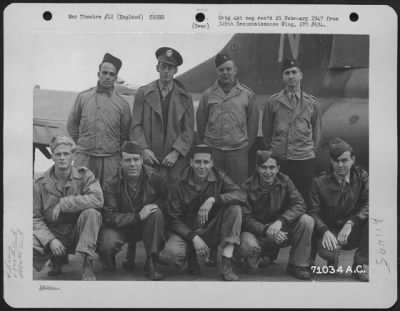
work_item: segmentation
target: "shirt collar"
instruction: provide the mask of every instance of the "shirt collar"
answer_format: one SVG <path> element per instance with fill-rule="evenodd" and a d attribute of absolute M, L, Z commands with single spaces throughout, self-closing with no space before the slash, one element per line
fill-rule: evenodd
<path fill-rule="evenodd" d="M 158 82 L 158 86 L 161 91 L 163 87 L 167 89 L 168 91 L 168 93 L 173 89 L 174 85 L 174 81 L 172 81 L 166 85 L 162 84 L 159 79 Z"/>
<path fill-rule="evenodd" d="M 350 184 L 350 172 L 346 177 L 345 175 L 344 181 L 345 183 Z M 339 184 L 342 184 L 342 179 L 338 178 L 334 173 L 333 175 L 334 177 Z"/>
<path fill-rule="evenodd" d="M 298 98 L 296 99 L 300 99 L 301 95 L 301 90 L 300 90 L 296 92 L 289 91 L 287 87 L 285 90 L 285 95 L 290 99 L 293 94 Z"/>

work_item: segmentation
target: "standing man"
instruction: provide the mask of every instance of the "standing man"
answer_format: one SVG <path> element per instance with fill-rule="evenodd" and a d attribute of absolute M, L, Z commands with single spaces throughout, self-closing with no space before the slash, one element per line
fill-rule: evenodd
<path fill-rule="evenodd" d="M 367 172 L 358 167 L 354 166 L 355 157 L 351 146 L 340 138 L 335 138 L 329 142 L 329 148 L 331 167 L 330 171 L 314 179 L 311 194 L 312 207 L 310 214 L 315 218 L 315 237 L 317 250 L 320 256 L 328 261 L 328 265 L 337 268 L 340 248 L 347 250 L 357 248 L 354 256 L 353 267 L 353 276 L 361 281 L 368 281 L 369 245 L 368 223 L 369 211 L 369 177 Z"/>
<path fill-rule="evenodd" d="M 314 224 L 313 218 L 306 214 L 304 200 L 288 176 L 279 172 L 279 159 L 269 151 L 257 151 L 257 172 L 244 183 L 242 187 L 247 192 L 248 205 L 244 208 L 240 250 L 241 256 L 245 257 L 250 273 L 256 272 L 260 259 L 260 255 L 277 253 L 280 248 L 291 245 L 291 249 L 287 268 L 287 272 L 297 278 L 306 280 L 311 278 L 310 266 L 311 241 Z"/>
<path fill-rule="evenodd" d="M 106 53 L 99 67 L 97 86 L 88 90 L 81 92 L 78 96 L 69 116 L 67 123 L 67 130 L 77 145 L 77 150 L 76 157 L 74 161 L 74 166 L 86 166 L 93 172 L 103 186 L 106 178 L 115 174 L 120 162 L 120 148 L 124 142 L 128 139 L 131 117 L 129 104 L 115 91 L 114 86 L 119 71 L 122 65 L 121 60 L 115 57 L 110 54 Z"/>
<path fill-rule="evenodd" d="M 162 258 L 179 266 L 183 266 L 188 259 L 188 273 L 199 274 L 200 270 L 196 256 L 207 257 L 210 247 L 220 247 L 222 251 L 222 257 L 220 271 L 224 280 L 229 281 L 235 281 L 239 279 L 232 269 L 231 260 L 235 246 L 239 245 L 242 216 L 241 205 L 246 203 L 246 195 L 223 171 L 213 168 L 212 150 L 206 145 L 193 146 L 189 167 L 182 172 L 182 176 L 172 192 L 168 208 L 171 234 L 163 252 Z"/>
<path fill-rule="evenodd" d="M 167 181 L 169 185 L 174 183 L 179 176 L 180 172 L 187 162 L 185 158 L 190 149 L 194 135 L 194 119 L 193 104 L 191 96 L 180 82 L 174 79 L 174 76 L 177 72 L 178 68 L 183 62 L 181 55 L 174 49 L 167 47 L 161 47 L 155 53 L 158 60 L 156 69 L 159 74 L 160 78 L 140 88 L 136 94 L 132 114 L 132 123 L 130 131 L 130 140 L 138 143 L 143 149 L 143 156 L 145 163 L 155 167 L 159 170 L 162 177 Z"/>
<path fill-rule="evenodd" d="M 52 268 L 48 273 L 51 277 L 62 273 L 61 267 L 63 262 L 63 256 L 69 253 L 79 252 L 83 257 L 82 280 L 96 280 L 93 270 L 97 239 L 102 220 L 99 210 L 103 208 L 103 194 L 99 182 L 87 168 L 83 167 L 78 168 L 71 166 L 75 150 L 75 144 L 68 136 L 56 136 L 51 139 L 50 147 L 54 164 L 49 170 L 35 180 L 33 186 L 33 265 L 39 272 L 50 257 L 52 264 Z"/>
<path fill-rule="evenodd" d="M 115 271 L 115 257 L 125 243 L 129 243 L 132 251 L 137 241 L 143 240 L 147 256 L 146 264 L 144 268 L 146 276 L 153 280 L 160 280 L 164 277 L 158 270 L 156 265 L 159 251 L 164 241 L 164 220 L 163 205 L 167 198 L 167 188 L 163 180 L 152 168 L 144 166 L 141 147 L 133 142 L 128 142 L 121 148 L 121 166 L 116 175 L 108 178 L 104 187 L 104 225 L 101 231 L 99 241 L 99 252 L 103 262 L 105 270 Z M 134 262 L 127 262 L 126 265 L 133 268 Z"/>
<path fill-rule="evenodd" d="M 258 107 L 255 101 L 255 95 L 253 91 L 238 81 L 237 76 L 238 71 L 235 63 L 227 54 L 218 54 L 215 59 L 217 80 L 211 87 L 203 92 L 196 115 L 199 139 L 212 148 L 213 152 L 213 157 L 216 167 L 226 172 L 234 182 L 240 185 L 248 176 L 248 151 L 256 139 L 259 123 L 259 112 Z"/>
<path fill-rule="evenodd" d="M 282 69 L 283 81 L 285 85 L 285 89 L 273 95 L 268 99 L 263 111 L 262 129 L 266 148 L 278 156 L 280 160 L 280 170 L 289 176 L 305 200 L 307 206 L 310 206 L 309 192 L 314 175 L 316 154 L 319 144 L 321 133 L 321 117 L 320 108 L 316 98 L 304 92 L 301 86 L 301 82 L 303 75 L 299 64 L 296 60 L 290 59 L 286 59 L 283 63 Z"/>

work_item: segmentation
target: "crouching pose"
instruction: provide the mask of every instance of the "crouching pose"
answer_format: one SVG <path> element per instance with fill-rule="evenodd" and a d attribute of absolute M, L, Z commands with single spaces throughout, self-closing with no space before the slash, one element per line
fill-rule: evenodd
<path fill-rule="evenodd" d="M 40 271 L 48 259 L 51 259 L 52 267 L 48 274 L 54 276 L 62 273 L 63 256 L 76 251 L 81 254 L 83 259 L 82 280 L 96 280 L 93 270 L 96 244 L 102 220 L 99 210 L 103 207 L 103 194 L 99 182 L 87 168 L 83 167 L 76 168 L 71 165 L 75 150 L 75 143 L 68 136 L 54 136 L 50 145 L 54 166 L 36 179 L 33 185 L 33 264 L 36 270 Z"/>
<path fill-rule="evenodd" d="M 121 167 L 115 175 L 106 180 L 104 190 L 104 225 L 100 233 L 98 247 L 104 270 L 114 271 L 116 267 L 115 257 L 125 243 L 129 243 L 132 249 L 137 241 L 143 240 L 147 258 L 144 268 L 145 275 L 153 280 L 161 280 L 164 276 L 157 268 L 158 253 L 164 242 L 164 234 L 165 222 L 162 204 L 166 201 L 167 197 L 166 185 L 156 171 L 143 165 L 142 147 L 132 142 L 126 142 L 121 149 Z M 134 268 L 134 255 L 125 263 L 129 268 Z"/>
<path fill-rule="evenodd" d="M 288 273 L 299 279 L 310 279 L 311 275 L 309 267 L 309 262 L 311 250 L 311 240 L 314 224 L 313 218 L 305 214 L 305 202 L 289 177 L 279 172 L 279 160 L 269 151 L 257 151 L 257 172 L 244 183 L 242 187 L 247 193 L 248 203 L 243 212 L 243 223 L 239 256 L 245 258 L 249 273 L 254 273 L 257 269 L 261 257 L 267 254 L 276 253 L 282 247 L 291 246 L 289 261 L 287 268 Z"/>
<path fill-rule="evenodd" d="M 336 138 L 330 141 L 329 148 L 331 163 L 331 170 L 314 179 L 311 192 L 312 208 L 309 213 L 315 218 L 316 225 L 315 228 L 315 243 L 319 256 L 327 260 L 327 264 L 336 268 L 338 264 L 340 249 L 350 250 L 356 248 L 352 270 L 353 276 L 361 281 L 369 281 L 368 266 L 368 227 L 369 205 L 369 182 L 368 173 L 360 168 L 354 166 L 355 158 L 353 154 L 352 147 L 340 138 Z"/>
<path fill-rule="evenodd" d="M 200 274 L 200 269 L 197 256 L 206 258 L 209 254 L 209 248 L 220 247 L 222 251 L 222 258 L 220 262 L 220 271 L 224 280 L 229 281 L 235 281 L 239 279 L 232 269 L 231 261 L 235 245 L 239 245 L 242 220 L 241 205 L 245 204 L 245 194 L 223 171 L 213 168 L 212 152 L 211 148 L 205 145 L 199 145 L 192 148 L 190 164 L 182 173 L 181 178 L 171 194 L 168 209 L 171 220 L 170 228 L 172 232 L 162 253 L 165 260 L 174 263 L 178 266 L 182 267 L 187 259 L 189 273 Z"/>

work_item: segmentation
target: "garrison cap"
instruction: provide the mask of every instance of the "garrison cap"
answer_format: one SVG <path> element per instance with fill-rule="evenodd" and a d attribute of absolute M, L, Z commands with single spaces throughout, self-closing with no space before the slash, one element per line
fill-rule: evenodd
<path fill-rule="evenodd" d="M 102 63 L 106 62 L 114 65 L 117 71 L 118 73 L 122 65 L 122 61 L 118 58 L 108 53 L 106 53 L 103 58 Z"/>
<path fill-rule="evenodd" d="M 334 138 L 329 142 L 329 153 L 332 159 L 336 159 L 344 153 L 344 152 L 349 151 L 352 153 L 352 147 L 346 142 L 342 139 L 338 137 Z"/>
<path fill-rule="evenodd" d="M 288 59 L 288 58 L 284 60 L 282 66 L 282 72 L 289 68 L 296 67 L 300 68 L 300 64 L 297 60 L 293 59 Z"/>
<path fill-rule="evenodd" d="M 230 56 L 226 54 L 220 53 L 218 53 L 215 59 L 215 64 L 217 69 L 220 65 L 221 65 L 230 60 L 232 60 Z"/>
<path fill-rule="evenodd" d="M 202 144 L 198 144 L 200 145 L 194 145 L 191 149 L 190 153 L 190 157 L 193 158 L 194 155 L 198 153 L 207 153 L 211 155 L 212 155 L 212 150 L 208 145 Z"/>
<path fill-rule="evenodd" d="M 126 153 L 133 154 L 137 154 L 142 155 L 143 149 L 141 146 L 136 143 L 131 141 L 126 141 L 121 148 L 121 155 L 124 151 Z"/>
<path fill-rule="evenodd" d="M 72 151 L 75 151 L 76 145 L 75 143 L 69 136 L 65 135 L 57 135 L 53 136 L 50 142 L 50 148 L 51 152 L 55 152 L 53 151 L 60 145 L 67 145 L 71 147 Z"/>
<path fill-rule="evenodd" d="M 280 164 L 278 157 L 275 156 L 272 152 L 273 151 L 262 150 L 258 150 L 256 153 L 256 166 L 260 166 L 268 160 L 268 159 L 273 158 L 276 162 L 276 163 L 279 167 L 279 162 Z"/>
<path fill-rule="evenodd" d="M 165 63 L 175 66 L 180 66 L 183 62 L 183 61 L 182 57 L 179 52 L 172 48 L 168 47 L 162 47 L 158 49 L 157 50 L 155 54 L 158 60 Z"/>

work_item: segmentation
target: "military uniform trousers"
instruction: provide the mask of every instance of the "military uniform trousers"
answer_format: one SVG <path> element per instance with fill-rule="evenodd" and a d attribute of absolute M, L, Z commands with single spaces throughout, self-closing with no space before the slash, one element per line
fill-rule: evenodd
<path fill-rule="evenodd" d="M 216 149 L 212 147 L 213 156 L 213 160 L 214 166 L 224 171 L 232 180 L 235 184 L 240 185 L 248 178 L 248 146 L 237 150 L 222 150 Z"/>
<path fill-rule="evenodd" d="M 99 181 L 102 188 L 106 179 L 110 176 L 114 176 L 116 173 L 120 165 L 121 158 L 119 154 L 114 155 L 110 156 L 94 156 L 86 154 L 77 151 L 73 163 L 75 167 L 79 167 L 83 166 L 88 168 L 95 176 Z"/>
<path fill-rule="evenodd" d="M 158 253 L 161 249 L 165 241 L 165 220 L 163 212 L 159 209 L 137 225 L 126 226 L 122 228 L 110 227 L 106 225 L 102 227 L 99 238 L 98 249 L 101 259 L 105 267 L 109 269 L 115 269 L 115 255 L 121 251 L 122 247 L 125 243 L 134 244 L 138 241 L 143 240 L 147 256 Z"/>
<path fill-rule="evenodd" d="M 312 234 L 314 226 L 314 219 L 307 214 L 303 214 L 298 220 L 287 226 L 283 224 L 281 231 L 288 233 L 288 240 L 281 244 L 276 244 L 275 242 L 271 241 L 265 236 L 258 236 L 248 232 L 242 232 L 239 253 L 238 251 L 239 256 L 246 258 L 252 265 L 257 267 L 259 263 L 259 257 L 262 256 L 272 254 L 277 254 L 280 248 L 286 247 L 290 245 L 291 247 L 289 258 L 289 264 L 301 267 L 309 267 L 310 261 Z"/>
<path fill-rule="evenodd" d="M 200 236 L 208 246 L 210 248 L 219 246 L 223 249 L 228 243 L 230 244 L 239 245 L 240 241 L 240 233 L 242 221 L 242 213 L 240 205 L 230 205 L 221 211 L 204 226 L 195 230 L 196 234 Z M 187 258 L 188 252 L 194 252 L 192 241 L 186 241 L 181 237 L 174 233 L 171 233 L 163 251 L 160 254 L 163 260 L 167 262 L 172 263 L 179 267 L 183 266 Z"/>
<path fill-rule="evenodd" d="M 100 212 L 94 209 L 88 209 L 80 212 L 75 225 L 71 226 L 71 231 L 66 233 L 65 232 L 59 233 L 56 228 L 49 228 L 51 232 L 65 247 L 67 253 L 74 253 L 77 251 L 93 257 L 95 256 L 96 245 L 100 228 L 102 223 L 102 217 Z M 33 236 L 33 264 L 36 270 L 40 271 L 48 260 L 53 256 L 48 244 L 45 248 L 34 234 Z"/>
<path fill-rule="evenodd" d="M 339 257 L 340 253 L 340 249 L 347 250 L 357 249 L 354 255 L 353 264 L 358 265 L 369 264 L 369 238 L 368 221 L 358 224 L 354 225 L 350 234 L 347 240 L 347 244 L 339 247 L 333 251 L 328 250 L 322 246 L 322 236 L 314 236 L 313 242 L 320 257 L 328 261 L 334 262 Z M 337 239 L 341 227 L 338 228 L 330 228 L 329 231 L 333 233 Z"/>

